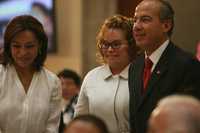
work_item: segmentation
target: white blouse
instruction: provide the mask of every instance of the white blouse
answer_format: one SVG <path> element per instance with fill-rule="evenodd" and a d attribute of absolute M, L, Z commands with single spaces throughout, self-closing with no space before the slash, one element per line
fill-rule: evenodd
<path fill-rule="evenodd" d="M 57 133 L 58 131 L 59 122 L 61 109 L 60 105 L 61 99 L 61 85 L 59 80 L 56 75 L 52 73 L 44 68 L 39 72 L 35 73 L 32 80 L 27 93 L 26 93 L 13 65 L 11 66 L 4 67 L 0 64 L 0 78 L 1 76 L 0 85 L 0 132 L 5 133 Z"/>
<path fill-rule="evenodd" d="M 75 114 L 76 116 L 82 114 L 89 114 L 87 113 L 93 114 L 99 117 L 105 121 L 111 133 L 128 133 L 130 132 L 129 123 L 129 98 L 128 77 L 128 70 L 129 66 L 126 67 L 119 75 L 115 75 L 113 76 L 108 65 L 104 65 L 96 68 L 89 72 L 84 79 L 79 96 L 77 106 L 76 104 Z"/>

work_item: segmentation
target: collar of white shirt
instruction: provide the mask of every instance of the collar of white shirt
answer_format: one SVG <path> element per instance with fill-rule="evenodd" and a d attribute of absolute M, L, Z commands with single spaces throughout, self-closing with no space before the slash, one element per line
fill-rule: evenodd
<path fill-rule="evenodd" d="M 152 53 L 149 57 L 150 59 L 153 63 L 153 65 L 151 71 L 153 71 L 161 56 L 164 51 L 168 45 L 169 44 L 169 40 L 166 40 L 163 44 Z M 145 59 L 147 56 L 145 52 L 145 54 Z"/>
<path fill-rule="evenodd" d="M 102 71 L 102 73 L 104 80 L 106 80 L 113 76 L 114 76 L 111 71 L 109 65 L 108 66 L 107 64 L 103 66 L 104 71 Z M 121 73 L 118 74 L 121 78 L 126 79 L 128 79 L 128 71 L 130 64 L 128 65 L 123 69 Z"/>

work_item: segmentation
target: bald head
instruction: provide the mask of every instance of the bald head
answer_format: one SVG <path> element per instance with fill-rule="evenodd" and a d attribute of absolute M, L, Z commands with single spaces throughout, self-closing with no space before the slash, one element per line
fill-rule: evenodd
<path fill-rule="evenodd" d="M 200 102 L 196 99 L 192 97 L 188 96 L 184 96 L 174 95 L 173 96 L 169 96 L 163 99 L 159 102 L 157 107 L 154 110 L 151 115 L 149 122 L 149 128 L 148 132 L 151 133 L 198 133 L 200 130 Z"/>

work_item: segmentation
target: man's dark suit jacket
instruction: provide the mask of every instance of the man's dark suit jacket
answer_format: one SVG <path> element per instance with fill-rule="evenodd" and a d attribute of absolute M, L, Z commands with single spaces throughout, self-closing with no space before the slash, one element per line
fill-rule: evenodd
<path fill-rule="evenodd" d="M 190 94 L 199 98 L 200 98 L 200 63 L 195 58 L 174 45 L 171 41 L 164 51 L 156 66 L 151 75 L 151 77 L 147 85 L 147 91 L 142 96 L 141 91 L 143 87 L 143 77 L 144 59 L 144 55 L 140 55 L 131 65 L 129 71 L 129 80 L 130 102 L 130 125 L 132 133 L 146 133 L 147 126 L 149 117 L 152 111 L 155 107 L 158 101 L 162 98 L 168 95 L 175 94 Z"/>

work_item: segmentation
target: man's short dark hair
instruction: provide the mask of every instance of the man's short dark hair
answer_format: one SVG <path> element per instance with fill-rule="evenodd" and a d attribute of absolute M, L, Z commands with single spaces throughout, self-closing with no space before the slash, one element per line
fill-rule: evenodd
<path fill-rule="evenodd" d="M 81 78 L 80 77 L 75 71 L 67 69 L 64 69 L 58 73 L 58 77 L 69 78 L 73 80 L 74 80 L 74 81 L 77 86 L 81 86 Z"/>
<path fill-rule="evenodd" d="M 170 30 L 168 32 L 168 36 L 171 36 L 173 31 L 174 25 L 174 12 L 173 8 L 169 2 L 165 0 L 159 0 L 160 4 L 161 2 L 160 9 L 160 20 L 162 21 L 166 20 L 170 20 L 172 24 L 172 26 Z"/>

